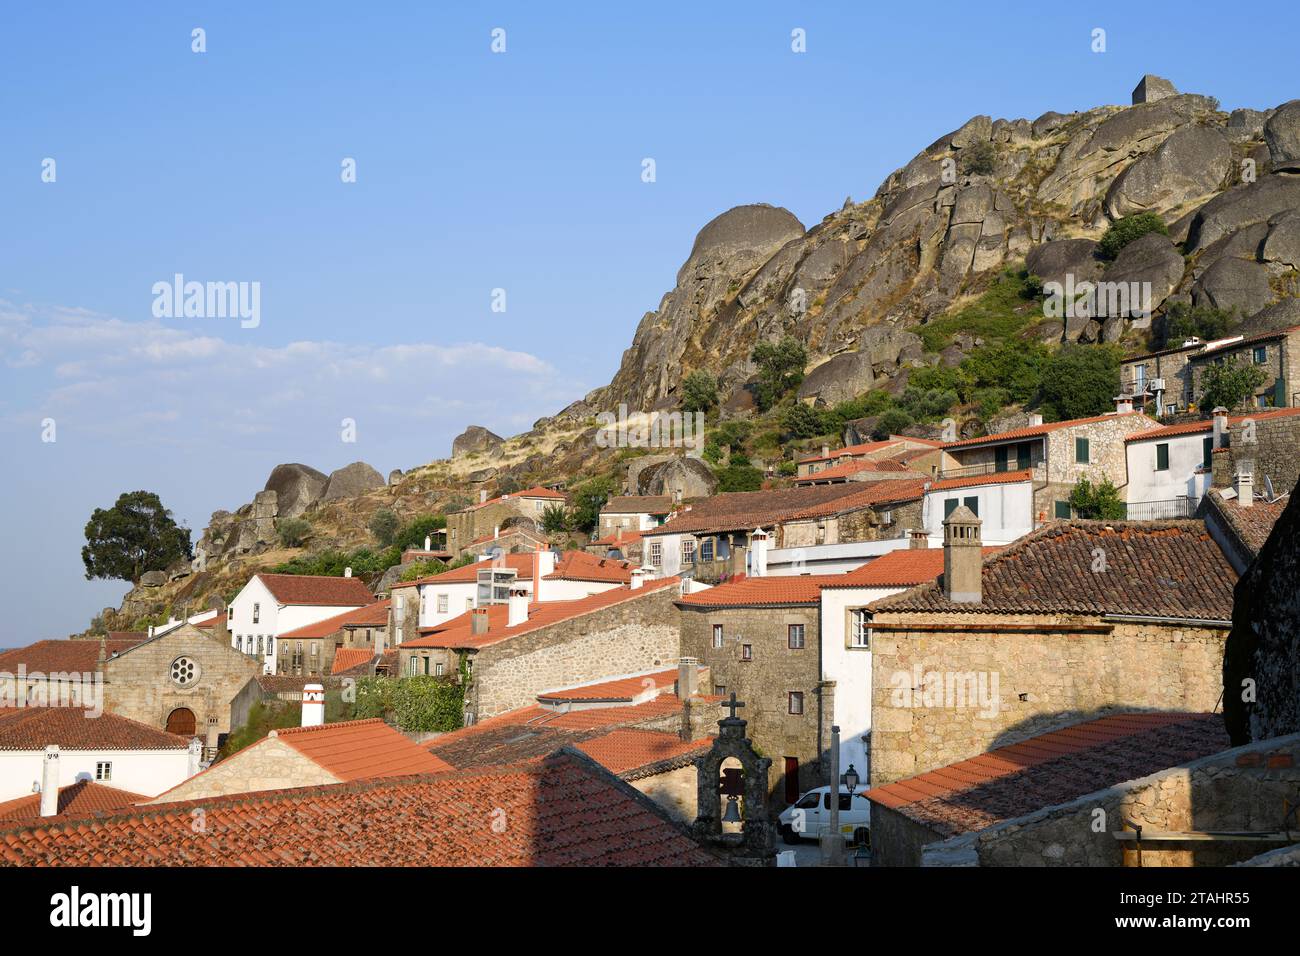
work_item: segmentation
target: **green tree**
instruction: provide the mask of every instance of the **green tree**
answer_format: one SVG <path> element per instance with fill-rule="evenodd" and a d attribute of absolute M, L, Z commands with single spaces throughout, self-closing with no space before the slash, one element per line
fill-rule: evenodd
<path fill-rule="evenodd" d="M 301 547 L 311 532 L 311 524 L 303 518 L 283 518 L 276 521 L 276 531 L 282 545 L 289 548 Z"/>
<path fill-rule="evenodd" d="M 189 529 L 176 524 L 170 511 L 164 508 L 157 494 L 143 491 L 121 494 L 112 508 L 94 510 L 85 528 L 86 546 L 81 550 L 86 579 L 104 578 L 137 582 L 145 572 L 164 569 L 177 560 L 192 557 Z"/>
<path fill-rule="evenodd" d="M 400 526 L 398 518 L 391 510 L 382 507 L 373 515 L 369 524 L 369 529 L 376 539 L 382 546 L 387 547 L 393 544 Z"/>
<path fill-rule="evenodd" d="M 1118 388 L 1120 355 L 1117 349 L 1110 345 L 1082 345 L 1066 344 L 1043 365 L 1041 392 L 1044 410 L 1052 420 L 1064 420 L 1099 415 L 1113 409 Z"/>
<path fill-rule="evenodd" d="M 755 393 L 755 399 L 760 411 L 767 411 L 780 401 L 786 394 L 798 386 L 803 380 L 803 369 L 807 362 L 806 348 L 794 337 L 786 336 L 776 343 L 759 342 L 752 351 L 751 358 L 758 366 L 759 370 Z"/>
<path fill-rule="evenodd" d="M 1207 341 L 1225 337 L 1235 324 L 1235 318 L 1232 312 L 1208 306 L 1194 306 L 1188 302 L 1181 301 L 1170 304 L 1165 315 L 1165 338 L 1168 343 L 1179 344 L 1193 336 Z"/>
<path fill-rule="evenodd" d="M 1126 515 L 1126 507 L 1118 491 L 1109 479 L 1103 479 L 1096 487 L 1084 476 L 1078 480 L 1069 497 L 1069 502 L 1076 517 L 1087 519 L 1122 520 Z"/>
<path fill-rule="evenodd" d="M 543 531 L 548 534 L 559 534 L 569 529 L 569 515 L 567 509 L 558 504 L 546 505 L 541 515 L 540 526 Z"/>
<path fill-rule="evenodd" d="M 1154 213 L 1146 212 L 1124 217 L 1111 225 L 1104 234 L 1098 245 L 1098 255 L 1104 259 L 1114 259 L 1127 244 L 1151 232 L 1168 235 L 1168 229 L 1160 216 Z"/>
<path fill-rule="evenodd" d="M 688 374 L 683 383 L 682 410 L 688 412 L 708 412 L 719 404 L 718 379 L 702 370 L 697 370 Z"/>
<path fill-rule="evenodd" d="M 755 491 L 761 490 L 764 477 L 762 471 L 748 463 L 738 464 L 734 462 L 717 472 L 718 480 L 717 492 Z"/>
<path fill-rule="evenodd" d="M 569 529 L 577 532 L 590 533 L 596 528 L 599 520 L 599 513 L 615 489 L 615 480 L 609 476 L 601 476 L 589 480 L 574 488 L 571 496 L 572 504 L 569 513 Z"/>
<path fill-rule="evenodd" d="M 1235 361 L 1228 361 L 1220 365 L 1209 365 L 1202 374 L 1200 381 L 1201 389 L 1198 405 L 1202 410 L 1209 410 L 1221 406 L 1230 410 L 1245 406 L 1267 379 L 1265 372 L 1258 367 Z"/>
<path fill-rule="evenodd" d="M 446 528 L 446 516 L 441 514 L 419 516 L 402 528 L 393 543 L 400 551 L 409 548 L 423 548 L 425 538 L 434 536 Z"/>
<path fill-rule="evenodd" d="M 989 175 L 993 173 L 996 166 L 997 156 L 996 149 L 990 141 L 981 141 L 959 151 L 959 158 L 961 166 L 964 173 L 972 175 Z"/>
<path fill-rule="evenodd" d="M 801 402 L 797 402 L 784 411 L 781 417 L 781 423 L 787 437 L 795 439 L 808 439 L 828 432 L 823 415 L 813 408 Z"/>

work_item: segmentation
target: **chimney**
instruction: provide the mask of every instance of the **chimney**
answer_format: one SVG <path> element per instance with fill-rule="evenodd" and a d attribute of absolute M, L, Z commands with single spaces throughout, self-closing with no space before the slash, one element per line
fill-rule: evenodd
<path fill-rule="evenodd" d="M 306 727 L 322 726 L 325 721 L 325 692 L 322 684 L 316 683 L 310 683 L 305 685 L 302 698 L 302 715 L 301 726 Z"/>
<path fill-rule="evenodd" d="M 352 569 L 349 565 L 349 567 L 345 567 L 343 576 L 346 578 L 352 578 Z"/>
<path fill-rule="evenodd" d="M 1213 437 L 1212 448 L 1218 448 L 1227 447 L 1228 425 L 1227 411 L 1224 407 L 1220 406 L 1213 409 Z"/>
<path fill-rule="evenodd" d="M 60 772 L 60 749 L 58 745 L 47 745 L 45 750 L 42 774 L 40 808 L 40 817 L 48 817 L 57 815 Z"/>
<path fill-rule="evenodd" d="M 908 533 L 910 549 L 927 549 L 929 544 L 928 532 L 923 528 L 910 529 Z"/>
<path fill-rule="evenodd" d="M 981 521 L 971 510 L 964 506 L 959 506 L 944 522 L 944 596 L 950 601 L 956 603 L 980 603 L 982 599 L 982 546 L 980 533 Z"/>
<path fill-rule="evenodd" d="M 494 540 L 499 539 L 500 535 L 500 524 L 494 526 L 494 532 L 493 536 Z"/>
<path fill-rule="evenodd" d="M 1235 489 L 1237 493 L 1238 506 L 1242 508 L 1253 507 L 1253 476 L 1250 462 L 1241 462 L 1235 478 Z"/>
<path fill-rule="evenodd" d="M 629 585 L 630 589 L 638 589 L 643 585 L 646 574 L 646 569 L 641 567 L 636 567 L 631 570 L 631 576 Z"/>
<path fill-rule="evenodd" d="M 1134 404 L 1132 396 L 1121 395 L 1115 397 L 1115 410 L 1116 414 L 1126 414 L 1134 411 Z"/>
<path fill-rule="evenodd" d="M 540 592 L 541 572 L 541 568 L 543 560 L 543 554 L 548 553 L 539 545 L 534 553 L 533 570 L 533 600 L 540 602 L 541 598 Z"/>
<path fill-rule="evenodd" d="M 1043 418 L 1041 414 L 1035 413 L 1029 415 L 1029 427 L 1035 427 L 1043 425 Z"/>
<path fill-rule="evenodd" d="M 768 536 L 760 526 L 750 536 L 751 555 L 750 566 L 750 574 L 757 577 L 766 576 L 767 563 Z"/>
<path fill-rule="evenodd" d="M 487 633 L 489 628 L 488 609 L 485 605 L 484 607 L 477 607 L 471 610 L 471 635 L 481 635 Z"/>
<path fill-rule="evenodd" d="M 486 489 L 481 489 L 479 493 L 479 503 L 481 504 L 485 503 L 488 499 L 488 493 Z"/>
<path fill-rule="evenodd" d="M 202 746 L 197 736 L 191 739 L 188 746 L 188 754 L 187 777 L 193 776 L 199 772 L 202 753 Z"/>
<path fill-rule="evenodd" d="M 830 455 L 830 448 L 828 444 L 823 444 L 821 450 L 821 454 L 823 458 L 828 458 Z"/>
<path fill-rule="evenodd" d="M 679 661 L 678 675 L 676 691 L 679 698 L 684 700 L 698 695 L 698 659 L 691 657 L 682 657 Z"/>
<path fill-rule="evenodd" d="M 508 600 L 508 626 L 513 627 L 527 622 L 529 616 L 528 612 L 529 596 L 527 591 L 521 587 L 511 588 Z"/>

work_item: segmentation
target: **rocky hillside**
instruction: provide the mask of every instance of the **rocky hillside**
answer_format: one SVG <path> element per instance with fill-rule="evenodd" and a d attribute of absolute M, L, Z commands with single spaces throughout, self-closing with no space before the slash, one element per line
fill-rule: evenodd
<path fill-rule="evenodd" d="M 635 409 L 672 407 L 684 376 L 698 368 L 719 375 L 727 410 L 748 409 L 755 369 L 748 356 L 756 342 L 790 334 L 806 343 L 813 361 L 800 398 L 831 405 L 842 396 L 892 384 L 910 368 L 939 360 L 924 354 L 914 330 L 959 305 L 1008 265 L 1023 263 L 1045 280 L 1063 278 L 1151 281 L 1156 309 L 1180 299 L 1238 312 L 1262 328 L 1299 322 L 1296 299 L 1300 232 L 1300 101 L 1273 109 L 1221 112 L 1214 97 L 1178 93 L 1169 82 L 1147 76 L 1133 93 L 1134 105 L 1010 120 L 979 116 L 941 137 L 889 176 L 869 201 L 845 205 L 808 230 L 787 210 L 766 205 L 741 206 L 724 213 L 703 227 L 660 308 L 644 316 L 612 382 L 565 410 L 572 417 L 624 403 Z M 1138 212 L 1157 212 L 1169 226 L 1169 238 L 1153 237 L 1109 265 L 1096 258 L 1096 241 L 1113 221 Z M 1096 342 L 1138 338 L 1123 320 L 1043 323 L 1042 340 Z"/>
<path fill-rule="evenodd" d="M 677 407 L 684 376 L 700 368 L 719 377 L 725 419 L 751 416 L 756 368 L 749 358 L 755 343 L 791 335 L 806 344 L 811 361 L 797 397 L 810 405 L 831 406 L 879 388 L 897 396 L 917 368 L 957 366 L 983 340 L 961 331 L 967 308 L 992 289 L 1009 265 L 1045 280 L 1150 282 L 1157 320 L 1149 324 L 1124 318 L 1046 318 L 1035 305 L 1020 306 L 1028 324 L 1021 334 L 1037 342 L 1121 342 L 1135 349 L 1162 343 L 1161 314 L 1177 301 L 1235 312 L 1247 332 L 1300 323 L 1300 99 L 1268 110 L 1220 111 L 1214 97 L 1181 93 L 1159 77 L 1144 77 L 1130 105 L 1012 120 L 978 116 L 931 144 L 888 177 L 869 201 L 845 204 L 809 230 L 785 209 L 760 204 L 737 207 L 705 224 L 658 310 L 644 315 L 612 381 L 524 434 L 505 439 L 475 425 L 455 440 L 450 458 L 384 477 L 360 462 L 327 476 L 302 464 L 279 465 L 254 501 L 232 511 L 216 511 L 197 545 L 204 557 L 197 569 L 182 566 L 152 574 L 129 593 L 120 609 L 106 609 L 100 623 L 114 629 L 224 601 L 253 573 L 301 554 L 378 547 L 367 526 L 377 510 L 389 509 L 403 522 L 511 488 L 621 473 L 635 475 L 633 491 L 653 492 L 661 458 L 648 456 L 628 467 L 627 459 L 643 452 L 599 447 L 593 417 L 622 403 L 643 410 Z M 1143 212 L 1157 213 L 1169 228 L 1129 243 L 1113 261 L 1099 257 L 1097 242 L 1113 222 Z M 299 548 L 282 548 L 276 525 L 289 517 L 306 519 L 311 529 Z M 689 480 L 706 485 L 715 479 L 700 462 L 668 462 L 668 467 L 696 466 Z"/>

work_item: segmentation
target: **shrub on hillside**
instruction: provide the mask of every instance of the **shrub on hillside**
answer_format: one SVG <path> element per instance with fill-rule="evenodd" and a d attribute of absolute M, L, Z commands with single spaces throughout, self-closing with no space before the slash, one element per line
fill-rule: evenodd
<path fill-rule="evenodd" d="M 1105 259 L 1114 259 L 1123 248 L 1133 241 L 1153 231 L 1168 236 L 1168 229 L 1160 216 L 1154 213 L 1146 212 L 1124 217 L 1111 225 L 1104 234 L 1098 246 L 1098 254 Z"/>
<path fill-rule="evenodd" d="M 719 399 L 717 378 L 702 370 L 698 370 L 689 374 L 683 382 L 682 409 L 688 412 L 707 412 L 718 405 Z"/>
<path fill-rule="evenodd" d="M 368 527 L 378 542 L 385 547 L 392 545 L 396 537 L 399 527 L 399 520 L 391 510 L 381 507 L 372 517 Z"/>
<path fill-rule="evenodd" d="M 276 523 L 276 531 L 281 544 L 286 547 L 293 548 L 301 547 L 311 532 L 311 526 L 309 522 L 301 518 L 281 518 Z"/>
<path fill-rule="evenodd" d="M 1088 345 L 1066 344 L 1044 364 L 1041 389 L 1043 410 L 1050 420 L 1062 420 L 1093 416 L 1112 410 L 1119 385 L 1120 354 L 1113 345 Z"/>

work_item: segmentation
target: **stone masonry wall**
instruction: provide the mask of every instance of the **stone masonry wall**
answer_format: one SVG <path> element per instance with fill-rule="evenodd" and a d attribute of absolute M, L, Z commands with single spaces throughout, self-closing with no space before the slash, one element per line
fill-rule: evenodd
<path fill-rule="evenodd" d="M 632 786 L 653 800 L 675 820 L 688 824 L 694 821 L 697 813 L 697 772 L 695 766 L 687 766 L 660 774 L 630 781 Z"/>
<path fill-rule="evenodd" d="M 681 634 L 682 655 L 695 657 L 710 668 L 712 688 L 701 687 L 702 692 L 730 694 L 733 690 L 746 707 L 737 714 L 748 721 L 747 732 L 755 747 L 772 762 L 769 784 L 773 805 L 784 806 L 785 758 L 792 757 L 799 761 L 799 792 L 825 783 L 822 758 L 829 746 L 832 705 L 831 689 L 821 685 L 819 653 L 819 612 L 817 606 L 777 608 L 682 609 Z M 804 624 L 804 648 L 796 650 L 788 648 L 788 625 Z M 789 714 L 789 692 L 803 693 L 804 714 Z M 723 625 L 723 647 L 713 648 L 713 624 Z M 752 646 L 752 660 L 743 660 L 743 645 Z"/>
<path fill-rule="evenodd" d="M 340 783 L 340 779 L 277 738 L 269 737 L 226 758 L 151 802 L 160 803 L 202 799 L 228 794 Z"/>
<path fill-rule="evenodd" d="M 1229 448 L 1213 453 L 1213 483 L 1215 487 L 1227 488 L 1232 485 L 1240 463 L 1243 459 L 1253 461 L 1254 485 L 1256 492 L 1264 493 L 1264 476 L 1269 476 L 1278 495 L 1292 490 L 1300 473 L 1300 415 L 1286 417 L 1252 419 L 1254 444 L 1245 440 L 1250 433 L 1245 422 L 1229 425 Z"/>
<path fill-rule="evenodd" d="M 675 666 L 679 657 L 677 587 L 667 586 L 638 597 L 485 647 L 474 654 L 473 683 L 466 709 L 481 719 L 533 703 L 538 692 L 621 674 Z"/>
<path fill-rule="evenodd" d="M 1081 619 L 1028 616 L 998 619 L 997 625 L 971 625 L 971 615 L 950 615 L 960 619 L 950 631 L 876 629 L 873 633 L 872 684 L 871 785 L 879 785 L 931 770 L 1110 709 L 1146 709 L 1212 712 L 1221 691 L 1221 666 L 1227 630 L 1150 624 L 1115 623 L 1109 632 L 1070 632 L 1067 625 L 1089 623 Z M 915 686 L 916 667 L 923 673 L 977 676 L 991 696 L 996 678 L 997 707 L 987 708 L 968 691 L 964 700 L 955 693 L 940 706 L 927 706 L 916 690 L 895 704 L 895 688 Z M 1041 626 L 1041 631 L 1026 633 L 998 630 L 998 625 L 1013 621 Z M 876 625 L 905 617 L 880 614 Z M 954 682 L 954 690 L 970 684 Z"/>
<path fill-rule="evenodd" d="M 1221 831 L 1281 831 L 1285 801 L 1293 799 L 1300 782 L 1300 735 L 1290 735 L 1215 754 L 1144 778 L 1122 784 L 982 830 L 929 846 L 922 854 L 922 865 L 1033 866 L 1122 866 L 1123 845 L 1112 836 L 1126 820 L 1154 832 Z M 1240 862 L 1281 845 L 1264 842 L 1145 843 L 1140 864 L 1145 867 L 1204 865 L 1220 866 Z M 1100 833 L 1094 826 L 1095 820 L 1105 821 Z"/>

